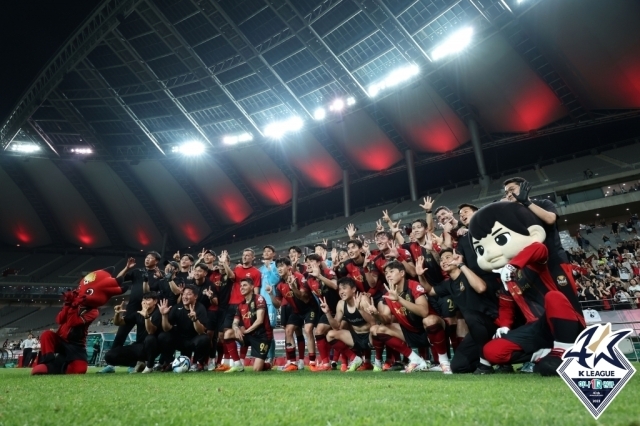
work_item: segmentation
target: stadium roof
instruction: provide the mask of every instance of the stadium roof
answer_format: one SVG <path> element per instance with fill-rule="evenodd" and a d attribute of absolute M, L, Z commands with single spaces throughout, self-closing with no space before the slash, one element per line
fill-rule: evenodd
<path fill-rule="evenodd" d="M 345 169 L 351 180 L 404 195 L 408 192 L 403 171 L 406 150 L 414 151 L 421 190 L 477 178 L 467 121 L 477 121 L 490 175 L 510 167 L 533 164 L 541 158 L 592 148 L 619 138 L 636 137 L 640 112 L 640 2 L 521 0 L 112 0 L 103 2 L 62 47 L 2 123 L 0 167 L 0 241 L 5 244 L 148 248 L 161 246 L 164 232 L 173 247 L 185 247 L 224 234 L 226 228 L 260 217 L 280 220 L 292 197 L 292 180 L 297 180 L 310 217 L 321 207 L 336 202 Z M 184 143 L 202 143 L 205 153 L 189 159 L 180 150 Z M 458 51 L 443 57 L 442 45 Z M 454 45 L 470 34 L 467 47 Z M 354 196 L 356 205 L 372 198 Z M 25 153 L 34 143 L 40 150 Z"/>

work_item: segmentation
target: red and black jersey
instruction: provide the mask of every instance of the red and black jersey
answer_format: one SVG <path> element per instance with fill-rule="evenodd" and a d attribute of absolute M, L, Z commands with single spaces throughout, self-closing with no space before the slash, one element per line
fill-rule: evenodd
<path fill-rule="evenodd" d="M 313 303 L 311 299 L 307 304 L 302 300 L 295 297 L 293 292 L 288 283 L 282 280 L 275 285 L 275 296 L 281 303 L 281 305 L 291 305 L 294 313 L 306 313 Z M 298 288 L 301 293 L 311 293 L 306 280 L 303 275 L 297 272 L 293 272 Z"/>
<path fill-rule="evenodd" d="M 328 286 L 321 280 L 307 273 L 306 280 L 307 278 L 307 285 L 312 293 L 317 297 L 322 297 L 326 299 L 326 302 L 331 312 L 335 314 L 337 304 L 340 299 L 340 297 L 337 290 Z M 330 280 L 336 279 L 336 274 L 332 269 L 324 268 L 321 272 L 322 276 Z"/>
<path fill-rule="evenodd" d="M 414 263 L 417 264 L 417 260 L 420 256 L 424 257 L 424 262 L 423 266 L 427 269 L 424 274 L 430 284 L 436 284 L 442 282 L 444 278 L 439 262 L 437 260 L 430 251 L 427 250 L 417 242 L 410 242 L 402 245 L 402 248 L 408 251 Z"/>
<path fill-rule="evenodd" d="M 268 316 L 266 300 L 260 295 L 253 294 L 250 302 L 247 302 L 245 298 L 241 303 L 237 305 L 235 319 L 240 321 L 240 324 L 246 329 L 250 328 L 253 325 L 257 318 L 257 313 L 260 309 L 265 311 L 264 316 L 263 323 L 250 333 L 248 334 L 258 336 L 266 335 L 267 339 L 271 340 L 273 337 L 273 333 Z"/>
<path fill-rule="evenodd" d="M 423 318 L 411 312 L 401 305 L 399 301 L 392 301 L 388 299 L 384 299 L 384 303 L 388 306 L 392 314 L 396 319 L 400 326 L 412 332 L 417 333 L 422 332 L 424 328 L 422 322 Z M 398 296 L 413 303 L 419 298 L 426 295 L 425 289 L 416 280 L 405 280 L 404 290 Z"/>
<path fill-rule="evenodd" d="M 544 297 L 548 291 L 558 290 L 556 283 L 551 275 L 547 266 L 548 254 L 548 249 L 544 244 L 535 242 L 529 245 L 508 262 L 518 268 L 517 277 L 516 281 L 507 282 L 507 287 L 509 292 L 525 317 L 527 323 L 532 322 L 544 316 Z"/>
<path fill-rule="evenodd" d="M 339 264 L 336 273 L 338 278 L 347 277 L 347 276 L 351 278 L 355 281 L 358 291 L 362 292 L 366 292 L 372 295 L 383 292 L 384 288 L 379 279 L 375 287 L 371 287 L 366 280 L 365 273 L 366 272 L 362 265 L 358 265 L 351 259 L 349 259 Z"/>
<path fill-rule="evenodd" d="M 260 271 L 256 268 L 252 266 L 246 268 L 241 265 L 237 265 L 234 270 L 235 278 L 230 297 L 229 304 L 234 305 L 241 303 L 244 298 L 240 292 L 240 282 L 245 278 L 251 278 L 254 284 L 254 288 L 260 288 L 261 284 L 261 275 Z"/>
<path fill-rule="evenodd" d="M 93 321 L 99 316 L 99 310 L 94 308 L 89 308 L 81 306 L 64 306 L 56 317 L 56 321 L 59 325 L 57 335 L 67 343 L 80 346 L 86 346 L 86 339 L 89 327 Z"/>

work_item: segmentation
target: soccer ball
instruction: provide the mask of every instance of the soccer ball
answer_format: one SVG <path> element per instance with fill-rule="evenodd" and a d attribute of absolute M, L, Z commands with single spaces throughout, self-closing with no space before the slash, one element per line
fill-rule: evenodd
<path fill-rule="evenodd" d="M 190 360 L 188 357 L 184 356 L 179 356 L 172 362 L 171 366 L 174 373 L 185 373 L 189 371 L 190 367 Z"/>

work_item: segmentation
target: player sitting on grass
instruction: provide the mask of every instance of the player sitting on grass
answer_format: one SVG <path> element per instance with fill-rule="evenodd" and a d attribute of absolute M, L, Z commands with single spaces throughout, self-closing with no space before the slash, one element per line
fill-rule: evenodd
<path fill-rule="evenodd" d="M 444 329 L 444 321 L 436 315 L 429 315 L 429 307 L 425 294 L 425 290 L 417 281 L 406 279 L 404 265 L 397 261 L 392 261 L 385 266 L 386 279 L 390 286 L 385 285 L 387 293 L 377 307 L 369 304 L 366 310 L 382 324 L 371 327 L 372 342 L 375 347 L 385 344 L 409 358 L 410 363 L 403 372 L 408 373 L 416 371 L 427 371 L 428 365 L 425 360 L 413 351 L 411 347 L 420 348 L 427 347 L 429 339 L 438 352 L 443 372 L 451 374 L 446 351 L 446 345 Z"/>
<path fill-rule="evenodd" d="M 333 347 L 334 351 L 342 352 L 349 361 L 349 367 L 347 371 L 353 372 L 362 365 L 363 359 L 359 355 L 366 351 L 370 351 L 370 341 L 369 334 L 371 325 L 375 325 L 375 320 L 365 309 L 361 301 L 369 296 L 357 293 L 355 281 L 347 276 L 338 281 L 341 300 L 337 303 L 335 318 L 332 314 L 331 310 L 327 303 L 326 299 L 321 299 L 320 307 L 325 314 L 328 321 L 332 328 L 327 334 L 327 342 Z M 345 321 L 351 325 L 351 330 L 340 330 L 341 321 Z"/>
<path fill-rule="evenodd" d="M 267 314 L 267 307 L 265 299 L 260 295 L 254 294 L 254 284 L 252 278 L 243 278 L 240 283 L 240 291 L 245 300 L 237 305 L 236 313 L 231 330 L 226 330 L 224 336 L 224 344 L 233 361 L 233 366 L 224 373 L 244 372 L 244 363 L 240 361 L 236 341 L 247 347 L 251 347 L 251 354 L 254 358 L 253 371 L 260 371 L 271 370 L 271 365 L 265 362 L 273 338 L 273 334 Z"/>

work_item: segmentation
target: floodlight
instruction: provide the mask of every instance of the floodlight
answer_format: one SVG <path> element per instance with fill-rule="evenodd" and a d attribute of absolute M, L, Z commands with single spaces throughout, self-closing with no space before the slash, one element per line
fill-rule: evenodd
<path fill-rule="evenodd" d="M 11 150 L 16 152 L 23 153 L 31 153 L 35 152 L 40 151 L 40 147 L 38 145 L 31 143 L 21 143 L 17 144 L 13 143 L 11 146 Z"/>
<path fill-rule="evenodd" d="M 335 112 L 339 112 L 343 110 L 345 105 L 344 101 L 341 99 L 335 99 L 330 106 L 330 110 Z"/>
<path fill-rule="evenodd" d="M 198 141 L 190 141 L 192 142 L 187 142 L 180 145 L 172 147 L 172 152 L 179 153 L 186 156 L 197 156 L 203 154 L 205 151 L 205 145 Z"/>
<path fill-rule="evenodd" d="M 70 152 L 77 154 L 85 155 L 92 154 L 93 152 L 91 148 L 71 148 Z"/>
<path fill-rule="evenodd" d="M 431 58 L 436 61 L 450 55 L 461 51 L 469 45 L 472 39 L 473 33 L 473 28 L 468 27 L 458 31 L 453 34 L 431 52 Z"/>
<path fill-rule="evenodd" d="M 419 74 L 420 70 L 418 66 L 414 64 L 398 68 L 389 73 L 385 78 L 369 87 L 368 91 L 369 97 L 375 97 L 382 91 L 386 89 L 400 84 Z M 355 99 L 353 99 L 353 103 L 355 103 Z"/>
<path fill-rule="evenodd" d="M 326 112 L 324 108 L 317 108 L 314 112 L 314 119 L 317 120 L 323 120 L 326 116 Z"/>
<path fill-rule="evenodd" d="M 354 97 L 348 97 L 346 101 L 348 106 L 356 105 L 355 104 L 356 102 Z"/>
<path fill-rule="evenodd" d="M 295 116 L 286 120 L 272 123 L 266 126 L 264 130 L 264 134 L 268 137 L 277 139 L 281 138 L 285 134 L 290 132 L 294 132 L 300 130 L 303 126 L 303 120 L 299 117 Z"/>
<path fill-rule="evenodd" d="M 236 135 L 232 135 L 223 137 L 223 143 L 229 145 L 234 145 L 240 142 L 245 142 L 253 140 L 253 135 L 250 133 L 241 133 L 243 134 Z"/>

